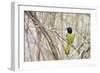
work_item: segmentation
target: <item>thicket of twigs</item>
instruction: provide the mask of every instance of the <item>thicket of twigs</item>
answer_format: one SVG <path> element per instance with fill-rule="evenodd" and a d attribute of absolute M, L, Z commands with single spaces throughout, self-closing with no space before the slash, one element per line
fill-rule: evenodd
<path fill-rule="evenodd" d="M 24 60 L 25 62 L 32 61 L 49 60 L 56 60 L 73 59 L 86 59 L 90 58 L 90 14 L 71 13 L 53 12 L 42 12 L 28 11 L 24 11 Z M 73 44 L 71 45 L 71 49 L 69 55 L 67 56 L 64 52 L 64 47 L 67 41 L 66 40 L 66 35 L 65 37 L 66 31 L 65 29 L 69 26 L 71 26 L 73 30 L 74 35 L 75 33 L 75 38 Z"/>

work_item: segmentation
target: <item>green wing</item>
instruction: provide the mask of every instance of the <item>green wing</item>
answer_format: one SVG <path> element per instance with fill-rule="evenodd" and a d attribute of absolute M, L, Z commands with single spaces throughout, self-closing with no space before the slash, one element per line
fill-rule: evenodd
<path fill-rule="evenodd" d="M 75 38 L 74 34 L 71 34 L 67 33 L 66 36 L 67 43 L 72 44 L 74 40 L 74 36 Z"/>

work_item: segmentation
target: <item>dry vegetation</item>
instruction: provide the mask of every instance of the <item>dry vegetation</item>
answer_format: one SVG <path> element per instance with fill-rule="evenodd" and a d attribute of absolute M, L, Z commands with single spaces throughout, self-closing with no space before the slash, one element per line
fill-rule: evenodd
<path fill-rule="evenodd" d="M 73 59 L 86 59 L 90 58 L 90 26 L 90 14 L 75 13 L 71 13 L 53 12 L 45 12 L 25 11 L 24 14 L 24 60 L 25 62 L 32 61 L 49 60 L 56 60 Z M 71 45 L 71 49 L 69 55 L 67 56 L 64 52 L 64 45 L 65 45 L 67 41 L 66 40 L 66 31 L 65 29 L 69 26 L 71 26 L 75 35 L 74 43 Z"/>

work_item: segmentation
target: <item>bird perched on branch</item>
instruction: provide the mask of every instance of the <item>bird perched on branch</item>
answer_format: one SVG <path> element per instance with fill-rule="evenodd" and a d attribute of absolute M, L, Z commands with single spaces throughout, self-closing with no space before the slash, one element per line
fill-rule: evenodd
<path fill-rule="evenodd" d="M 67 42 L 64 48 L 65 54 L 68 55 L 70 51 L 71 46 L 74 41 L 74 39 L 75 35 L 71 32 L 73 32 L 71 27 L 68 27 L 67 29 L 66 38 L 66 42 Z"/>

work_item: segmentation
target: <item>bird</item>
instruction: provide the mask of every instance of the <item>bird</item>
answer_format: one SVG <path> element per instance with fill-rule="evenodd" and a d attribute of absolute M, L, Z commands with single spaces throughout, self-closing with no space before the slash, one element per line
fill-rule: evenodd
<path fill-rule="evenodd" d="M 66 39 L 66 43 L 64 49 L 66 55 L 68 55 L 70 51 L 71 45 L 73 44 L 75 36 L 73 33 L 73 31 L 71 27 L 69 27 L 67 28 Z"/>

